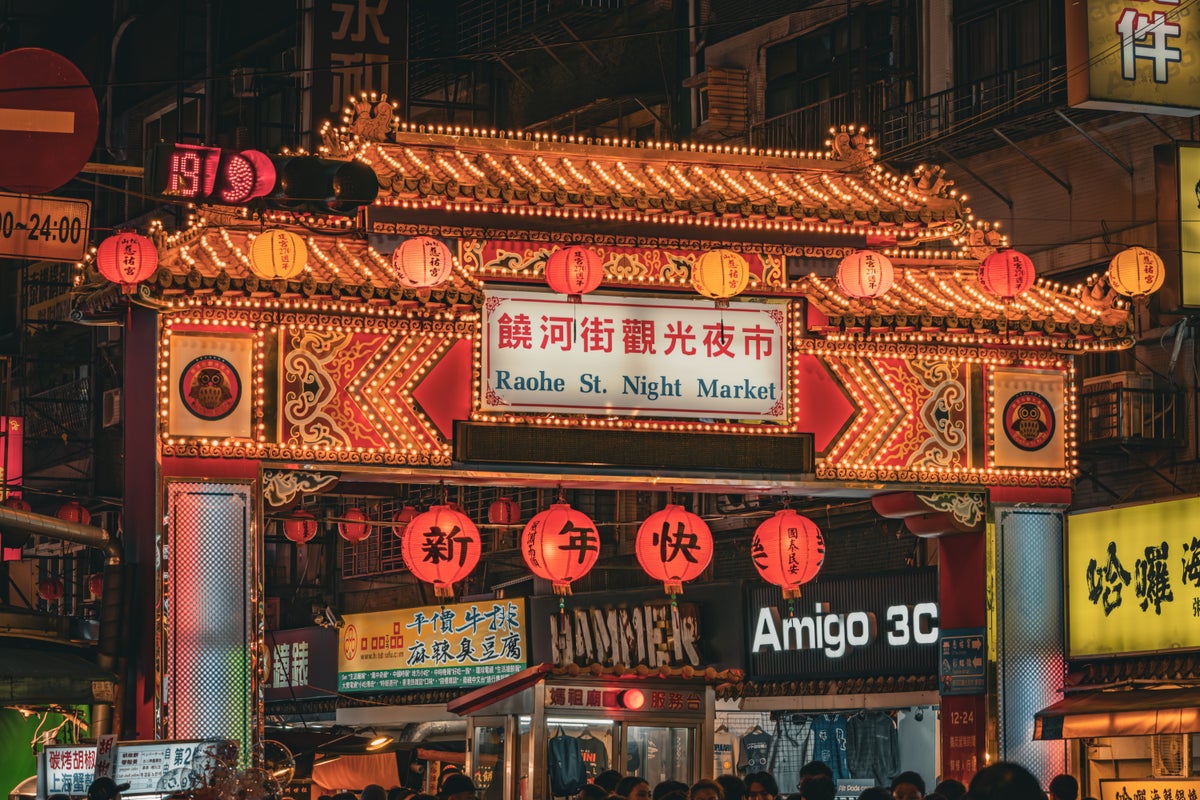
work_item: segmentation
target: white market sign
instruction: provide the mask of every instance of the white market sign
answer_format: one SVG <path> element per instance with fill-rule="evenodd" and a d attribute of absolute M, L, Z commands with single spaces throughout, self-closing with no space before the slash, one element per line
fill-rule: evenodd
<path fill-rule="evenodd" d="M 485 298 L 481 409 L 491 411 L 765 420 L 786 422 L 788 415 L 786 335 L 786 304 L 781 301 L 734 301 L 729 308 L 718 309 L 707 299 L 586 295 L 582 303 L 572 304 L 560 295 L 516 290 L 490 290 Z"/>

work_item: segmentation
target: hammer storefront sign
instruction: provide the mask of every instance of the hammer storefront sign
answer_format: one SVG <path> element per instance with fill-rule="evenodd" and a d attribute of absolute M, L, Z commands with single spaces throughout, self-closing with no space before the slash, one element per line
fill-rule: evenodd
<path fill-rule="evenodd" d="M 600 663 L 650 667 L 700 665 L 700 614 L 697 606 L 690 603 L 672 604 L 662 602 L 618 607 L 590 607 L 569 609 L 563 614 L 550 616 L 552 660 L 559 665 Z"/>

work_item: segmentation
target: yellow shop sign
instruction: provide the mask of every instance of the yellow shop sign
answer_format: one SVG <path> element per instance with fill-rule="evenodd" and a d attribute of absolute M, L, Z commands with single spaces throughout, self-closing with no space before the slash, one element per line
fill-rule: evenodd
<path fill-rule="evenodd" d="M 1200 497 L 1190 498 L 1074 514 L 1067 516 L 1066 583 L 1068 657 L 1123 654 L 1200 648 L 1200 534 L 1195 522 L 1200 518 Z"/>
<path fill-rule="evenodd" d="M 484 685 L 520 671 L 527 663 L 527 635 L 524 600 L 518 598 L 345 615 L 338 657 L 338 689 L 344 692 L 395 691 L 433 687 L 464 687 Z"/>

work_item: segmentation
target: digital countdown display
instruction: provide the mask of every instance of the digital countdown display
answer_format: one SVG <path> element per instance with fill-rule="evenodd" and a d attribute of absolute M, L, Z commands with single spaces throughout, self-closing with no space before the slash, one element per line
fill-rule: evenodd
<path fill-rule="evenodd" d="M 219 148 L 184 144 L 159 145 L 156 150 L 151 191 L 161 196 L 195 201 L 213 201 L 236 205 L 267 196 L 274 190 L 277 176 L 274 163 L 268 155 L 257 150 L 225 151 Z"/>

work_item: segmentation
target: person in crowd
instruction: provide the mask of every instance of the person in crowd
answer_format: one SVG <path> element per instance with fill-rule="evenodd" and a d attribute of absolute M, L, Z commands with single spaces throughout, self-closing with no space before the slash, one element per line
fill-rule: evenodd
<path fill-rule="evenodd" d="M 773 776 L 766 772 L 750 773 L 746 778 L 747 792 L 747 800 L 776 800 L 779 793 L 778 786 Z"/>
<path fill-rule="evenodd" d="M 433 795 L 423 793 L 419 793 L 412 796 L 411 800 L 438 800 L 438 798 Z"/>
<path fill-rule="evenodd" d="M 804 765 L 800 770 L 800 787 L 802 787 L 806 781 L 816 777 L 825 777 L 832 781 L 834 778 L 832 768 L 824 762 L 819 760 L 814 760 Z"/>
<path fill-rule="evenodd" d="M 882 787 L 874 786 L 863 790 L 860 794 L 858 800 L 891 800 L 891 795 L 888 789 Z"/>
<path fill-rule="evenodd" d="M 604 789 L 607 794 L 613 794 L 622 777 L 618 771 L 614 770 L 607 770 L 599 773 L 593 780 L 592 783 Z"/>
<path fill-rule="evenodd" d="M 948 800 L 961 800 L 966 791 L 966 787 L 962 782 L 955 779 L 946 779 L 937 784 L 934 789 L 934 793 L 940 794 Z"/>
<path fill-rule="evenodd" d="M 746 784 L 742 779 L 734 775 L 721 775 L 716 778 L 716 782 L 721 786 L 724 794 L 724 800 L 744 800 L 746 793 Z"/>
<path fill-rule="evenodd" d="M 971 781 L 965 800 L 1045 800 L 1045 796 L 1037 779 L 1025 768 L 1010 762 L 997 762 L 977 772 Z"/>
<path fill-rule="evenodd" d="M 892 779 L 891 788 L 893 800 L 923 800 L 926 788 L 925 782 L 921 775 L 914 771 L 905 771 L 898 774 Z"/>
<path fill-rule="evenodd" d="M 409 800 L 416 793 L 410 788 L 397 786 L 389 789 L 387 793 L 387 800 Z"/>
<path fill-rule="evenodd" d="M 333 800 L 358 800 L 358 796 L 352 792 L 346 791 L 338 792 L 333 795 Z"/>
<path fill-rule="evenodd" d="M 667 780 L 657 784 L 653 790 L 652 796 L 653 800 L 663 800 L 666 795 L 677 792 L 682 792 L 686 795 L 689 787 L 684 783 L 677 780 Z"/>
<path fill-rule="evenodd" d="M 1077 780 L 1074 776 L 1067 774 L 1061 774 L 1054 777 L 1049 784 L 1049 793 L 1051 800 L 1077 800 L 1079 793 L 1079 785 Z"/>
<path fill-rule="evenodd" d="M 652 800 L 651 791 L 649 784 L 645 779 L 637 776 L 626 776 L 620 780 L 614 791 L 615 795 L 626 800 Z"/>
<path fill-rule="evenodd" d="M 702 779 L 692 785 L 688 793 L 687 800 L 725 800 L 725 794 L 721 784 L 713 780 Z"/>
<path fill-rule="evenodd" d="M 676 789 L 666 793 L 659 800 L 687 800 L 687 792 Z"/>
<path fill-rule="evenodd" d="M 836 793 L 836 783 L 832 778 L 821 776 L 813 776 L 802 782 L 799 795 L 803 800 L 834 800 Z"/>
<path fill-rule="evenodd" d="M 924 800 L 949 800 L 946 796 L 934 791 L 928 793 L 924 795 Z"/>
<path fill-rule="evenodd" d="M 577 796 L 579 800 L 605 800 L 610 796 L 611 792 L 598 784 L 594 783 L 588 783 L 582 788 Z"/>
<path fill-rule="evenodd" d="M 476 787 L 470 778 L 459 771 L 456 771 L 443 777 L 441 789 L 439 793 L 439 800 L 476 800 Z"/>
<path fill-rule="evenodd" d="M 363 789 L 360 795 L 360 800 L 387 800 L 387 794 L 383 787 L 377 784 L 368 784 Z"/>

